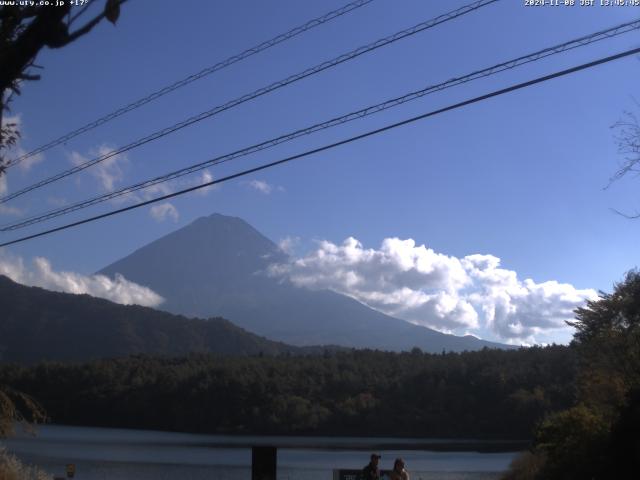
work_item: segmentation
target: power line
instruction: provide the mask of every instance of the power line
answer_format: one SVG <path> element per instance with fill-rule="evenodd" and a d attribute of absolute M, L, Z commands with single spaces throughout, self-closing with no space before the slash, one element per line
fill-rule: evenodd
<path fill-rule="evenodd" d="M 39 188 L 79 172 L 116 155 L 123 153 L 192 125 L 205 119 L 310 76 L 318 73 L 377 49 L 477 10 L 501 0 L 480 0 L 467 5 L 381 39 L 324 62 L 308 69 L 233 100 L 191 117 L 178 123 L 160 130 L 106 154 L 80 164 L 0 198 L 0 203 L 4 203 Z"/>
<path fill-rule="evenodd" d="M 6 242 L 0 244 L 0 248 L 43 236 L 125 212 L 201 189 L 205 188 L 289 162 L 309 156 L 360 140 L 430 117 L 515 91 L 556 78 L 567 75 L 639 53 L 640 47 L 616 54 L 527 81 L 445 107 L 416 116 L 327 145 L 279 160 L 248 169 L 222 178 L 191 187 L 159 197 L 81 220 Z"/>
<path fill-rule="evenodd" d="M 338 9 L 329 12 L 255 46 L 195 73 L 162 88 L 146 96 L 124 106 L 91 122 L 18 157 L 8 162 L 7 168 L 17 164 L 28 158 L 48 150 L 69 140 L 91 130 L 176 90 L 225 68 L 295 37 L 300 34 L 319 26 L 370 3 L 374 0 L 356 0 Z"/>
<path fill-rule="evenodd" d="M 640 19 L 587 35 L 510 60 L 460 77 L 456 77 L 439 84 L 430 86 L 326 121 L 312 125 L 248 147 L 220 156 L 150 179 L 95 197 L 43 213 L 0 227 L 0 231 L 5 232 L 15 230 L 39 223 L 125 195 L 202 170 L 208 167 L 223 163 L 279 145 L 310 134 L 377 113 L 420 98 L 426 95 L 515 68 L 554 55 L 632 31 L 640 29 Z"/>

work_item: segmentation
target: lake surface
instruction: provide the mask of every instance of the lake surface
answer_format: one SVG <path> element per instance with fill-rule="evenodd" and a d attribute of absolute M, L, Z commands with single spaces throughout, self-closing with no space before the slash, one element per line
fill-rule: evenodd
<path fill-rule="evenodd" d="M 148 480 L 193 479 L 250 480 L 251 451 L 245 445 L 283 442 L 281 437 L 258 437 L 190 434 L 163 432 L 50 425 L 39 427 L 36 437 L 23 434 L 3 442 L 7 449 L 25 462 L 39 465 L 54 475 L 63 476 L 66 463 L 75 463 L 77 480 Z M 395 457 L 403 457 L 413 480 L 496 480 L 517 454 L 512 452 L 496 453 L 426 451 L 418 450 L 378 450 L 382 457 L 381 468 L 390 468 Z M 288 444 L 297 447 L 278 449 L 278 480 L 332 480 L 332 470 L 340 468 L 362 468 L 368 461 L 369 451 L 343 449 L 350 445 L 360 445 L 372 441 L 364 438 L 346 438 L 320 439 L 312 437 L 289 438 Z M 400 439 L 388 439 L 390 443 L 425 444 L 430 440 Z M 341 449 L 309 448 L 318 443 L 328 442 Z"/>

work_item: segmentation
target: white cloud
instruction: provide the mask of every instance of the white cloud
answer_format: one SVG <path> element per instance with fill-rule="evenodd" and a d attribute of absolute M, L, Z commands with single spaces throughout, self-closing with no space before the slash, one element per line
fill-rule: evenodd
<path fill-rule="evenodd" d="M 179 213 L 175 206 L 168 202 L 166 202 L 161 204 L 155 205 L 150 208 L 150 214 L 156 221 L 161 222 L 167 219 L 167 218 L 171 218 L 174 222 L 178 221 L 179 217 Z"/>
<path fill-rule="evenodd" d="M 33 166 L 43 161 L 45 156 L 41 153 L 38 153 L 25 158 L 18 163 L 16 167 L 25 172 L 30 171 Z M 27 153 L 22 147 L 17 147 L 15 150 L 15 156 L 20 157 Z"/>
<path fill-rule="evenodd" d="M 195 183 L 198 185 L 202 185 L 210 182 L 214 180 L 214 176 L 208 171 L 210 170 L 204 169 L 201 174 L 198 181 Z M 206 195 L 213 190 L 217 189 L 219 185 L 212 185 L 210 186 L 204 187 L 196 191 L 201 195 Z"/>
<path fill-rule="evenodd" d="M 7 176 L 3 174 L 0 178 L 0 196 L 4 196 L 8 193 Z"/>
<path fill-rule="evenodd" d="M 183 178 L 165 182 L 158 183 L 142 189 L 141 194 L 142 195 L 134 197 L 136 201 L 147 200 L 161 196 L 168 195 L 175 192 L 177 190 L 198 186 L 213 181 L 214 177 L 206 168 L 198 175 L 194 177 Z M 202 195 L 206 195 L 211 191 L 217 189 L 218 185 L 213 185 L 196 190 L 196 192 Z"/>
<path fill-rule="evenodd" d="M 157 183 L 141 189 L 140 193 L 132 192 L 121 195 L 110 200 L 114 204 L 138 203 L 144 201 L 171 194 L 178 190 L 200 185 L 212 181 L 214 177 L 209 171 L 205 169 L 198 176 Z M 213 185 L 196 190 L 196 193 L 205 196 L 211 191 L 219 189 L 219 185 Z"/>
<path fill-rule="evenodd" d="M 170 182 L 161 182 L 163 183 L 158 183 L 145 188 L 142 191 L 142 197 L 145 201 L 156 197 L 168 195 L 174 192 L 173 184 Z"/>
<path fill-rule="evenodd" d="M 0 206 L 0 215 L 10 215 L 19 216 L 24 212 L 21 209 L 11 206 L 3 202 Z M 7 174 L 5 173 L 0 176 L 0 197 L 8 194 Z"/>
<path fill-rule="evenodd" d="M 171 194 L 175 191 L 173 187 L 173 182 L 162 182 L 160 183 L 153 184 L 141 190 L 140 193 L 133 192 L 129 192 L 113 198 L 109 201 L 117 205 L 131 203 L 139 203 L 144 201 Z"/>
<path fill-rule="evenodd" d="M 289 255 L 293 254 L 296 246 L 300 243 L 300 237 L 295 237 L 287 236 L 278 242 L 278 246 L 280 250 Z"/>
<path fill-rule="evenodd" d="M 516 272 L 500 268 L 500 259 L 490 255 L 469 255 L 463 261 L 478 288 L 470 297 L 474 303 L 483 311 L 488 326 L 502 338 L 533 343 L 543 334 L 553 330 L 560 331 L 569 329 L 564 322 L 573 318 L 573 310 L 589 299 L 597 299 L 597 293 L 590 289 L 577 289 L 569 284 L 552 281 L 537 283 L 530 279 L 518 280 Z"/>
<path fill-rule="evenodd" d="M 87 173 L 97 179 L 102 188 L 107 192 L 113 191 L 118 183 L 122 182 L 124 178 L 123 166 L 128 163 L 128 157 L 124 154 L 116 154 L 94 165 L 86 170 Z M 72 164 L 76 166 L 83 164 L 95 158 L 102 157 L 111 153 L 115 149 L 103 144 L 96 148 L 89 150 L 89 157 L 83 155 L 75 151 L 71 152 L 69 157 Z"/>
<path fill-rule="evenodd" d="M 266 195 L 270 194 L 273 191 L 274 187 L 265 181 L 261 180 L 251 180 L 251 181 L 247 183 L 250 187 L 259 192 Z"/>
<path fill-rule="evenodd" d="M 75 294 L 85 294 L 106 299 L 121 304 L 135 304 L 152 307 L 159 305 L 165 300 L 151 289 L 127 280 L 121 275 L 117 275 L 113 280 L 103 275 L 82 275 L 77 273 L 61 271 L 57 272 L 53 270 L 49 261 L 42 257 L 36 257 L 33 261 L 33 268 L 27 267 L 22 258 L 10 256 L 0 251 L 0 274 L 10 278 L 14 281 L 25 285 L 41 287 L 50 290 Z"/>
<path fill-rule="evenodd" d="M 546 335 L 551 332 L 566 333 L 567 327 L 564 322 L 573 318 L 573 310 L 587 299 L 597 298 L 594 290 L 579 290 L 570 285 L 552 281 L 537 283 L 530 279 L 519 280 L 515 271 L 500 268 L 500 259 L 491 255 L 470 255 L 461 259 L 437 253 L 423 245 L 417 245 L 413 239 L 386 238 L 379 249 L 365 249 L 356 238 L 348 238 L 340 245 L 323 240 L 316 250 L 287 264 L 277 264 L 270 267 L 270 275 L 285 277 L 298 286 L 314 289 L 329 289 L 347 295 L 380 311 L 408 321 L 444 331 L 465 333 L 487 327 L 501 338 L 514 343 L 524 342 L 535 343 L 536 337 Z"/>

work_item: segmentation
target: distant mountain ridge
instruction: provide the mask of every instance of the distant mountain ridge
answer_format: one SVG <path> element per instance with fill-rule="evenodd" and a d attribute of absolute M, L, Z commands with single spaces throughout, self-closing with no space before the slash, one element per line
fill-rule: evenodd
<path fill-rule="evenodd" d="M 323 350 L 317 349 L 308 351 L 279 342 L 271 341 L 248 332 L 221 318 L 212 318 L 208 320 L 191 319 L 146 307 L 121 305 L 87 295 L 81 295 L 53 292 L 36 287 L 26 287 L 0 275 L 0 361 L 23 363 L 33 363 L 46 360 L 61 361 L 85 361 L 94 359 L 142 354 L 181 356 L 196 352 L 205 353 L 245 355 L 266 354 L 264 355 L 315 353 Z"/>
<path fill-rule="evenodd" d="M 484 341 L 472 336 L 461 337 L 445 334 L 392 317 L 372 309 L 351 298 L 328 290 L 316 291 L 298 287 L 285 280 L 270 277 L 264 273 L 271 263 L 285 262 L 289 258 L 274 243 L 240 218 L 215 214 L 202 218 L 147 245 L 98 272 L 112 277 L 119 273 L 129 280 L 151 288 L 167 300 L 159 307 L 173 313 L 204 318 L 211 316 L 221 316 L 248 330 L 271 339 L 299 346 L 308 345 L 333 344 L 348 347 L 394 350 L 408 350 L 416 346 L 427 352 L 475 350 L 483 348 L 513 348 L 506 345 Z"/>

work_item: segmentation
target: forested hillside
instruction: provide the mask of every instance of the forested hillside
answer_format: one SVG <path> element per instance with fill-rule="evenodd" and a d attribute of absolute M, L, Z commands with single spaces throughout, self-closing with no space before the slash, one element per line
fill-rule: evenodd
<path fill-rule="evenodd" d="M 86 295 L 76 295 L 53 292 L 38 288 L 20 285 L 0 275 L 0 302 L 3 311 L 0 317 L 0 361 L 31 363 L 45 360 L 68 361 L 78 361 L 143 353 L 171 355 L 185 355 L 192 352 L 231 354 L 274 354 L 303 350 L 250 333 L 222 318 L 192 319 L 140 306 L 124 306 Z"/>

